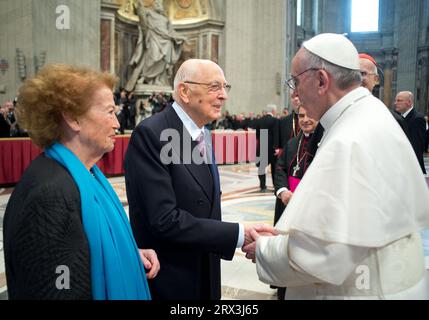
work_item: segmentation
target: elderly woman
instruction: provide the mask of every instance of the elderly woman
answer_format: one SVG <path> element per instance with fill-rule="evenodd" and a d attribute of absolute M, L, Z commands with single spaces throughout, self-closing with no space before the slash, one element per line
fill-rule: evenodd
<path fill-rule="evenodd" d="M 34 160 L 27 169 L 12 194 L 6 209 L 4 220 L 4 249 L 9 299 L 150 299 L 146 277 L 154 278 L 159 270 L 159 263 L 154 250 L 138 250 L 126 214 L 117 196 L 107 180 L 95 164 L 105 153 L 114 150 L 115 131 L 119 126 L 116 116 L 112 90 L 116 81 L 115 77 L 88 69 L 64 65 L 48 65 L 36 77 L 28 81 L 20 88 L 18 100 L 18 116 L 22 127 L 27 129 L 33 142 L 44 149 L 44 153 Z"/>

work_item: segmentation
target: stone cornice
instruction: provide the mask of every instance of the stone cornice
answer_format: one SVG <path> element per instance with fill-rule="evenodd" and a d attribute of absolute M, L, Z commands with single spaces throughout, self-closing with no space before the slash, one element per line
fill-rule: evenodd
<path fill-rule="evenodd" d="M 223 29 L 225 25 L 225 23 L 221 21 L 210 19 L 205 19 L 207 20 L 202 20 L 197 22 L 185 24 L 173 24 L 175 30 L 184 30 L 195 29 L 203 27 L 210 27 L 219 29 Z"/>
<path fill-rule="evenodd" d="M 107 2 L 102 1 L 101 4 L 101 8 L 104 9 L 102 8 L 117 10 L 120 8 L 120 5 L 115 3 Z"/>

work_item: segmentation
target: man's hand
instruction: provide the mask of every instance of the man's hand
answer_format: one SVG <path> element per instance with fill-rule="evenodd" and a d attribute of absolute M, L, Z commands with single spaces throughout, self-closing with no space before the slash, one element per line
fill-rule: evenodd
<path fill-rule="evenodd" d="M 242 250 L 245 254 L 246 252 L 246 258 L 250 260 L 254 263 L 256 262 L 256 249 L 257 239 L 262 235 L 267 235 L 267 234 L 261 234 L 261 235 L 256 232 L 256 230 L 251 230 L 250 235 L 254 241 L 249 244 L 245 246 L 243 246 Z M 269 234 L 268 235 L 272 235 L 273 234 Z"/>
<path fill-rule="evenodd" d="M 250 259 L 255 263 L 256 240 L 261 236 L 275 236 L 279 234 L 272 226 L 264 225 L 253 225 L 255 226 L 245 227 L 245 241 L 243 245 L 242 250 L 246 254 L 246 258 Z"/>
<path fill-rule="evenodd" d="M 147 279 L 151 279 L 155 278 L 158 273 L 160 269 L 160 263 L 157 257 L 157 255 L 155 251 L 151 249 L 139 249 L 139 253 L 145 268 L 148 272 L 146 273 Z"/>
<path fill-rule="evenodd" d="M 293 194 L 290 190 L 286 190 L 282 192 L 281 191 L 280 196 L 279 194 L 281 200 L 284 205 L 287 205 L 291 198 Z"/>
<path fill-rule="evenodd" d="M 245 237 L 243 247 L 246 246 L 254 241 L 255 241 L 251 234 L 252 230 L 259 234 L 268 236 L 271 235 L 277 235 L 278 233 L 274 228 L 274 227 L 267 225 L 253 225 L 251 226 L 245 226 L 244 229 L 244 235 Z"/>

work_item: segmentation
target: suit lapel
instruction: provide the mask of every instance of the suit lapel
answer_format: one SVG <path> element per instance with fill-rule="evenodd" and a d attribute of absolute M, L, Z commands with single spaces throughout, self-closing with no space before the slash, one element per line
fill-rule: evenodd
<path fill-rule="evenodd" d="M 191 159 L 190 163 L 184 163 L 184 158 L 183 152 L 192 152 L 197 146 L 197 142 L 193 141 L 188 131 L 184 127 L 182 122 L 174 110 L 171 106 L 166 109 L 166 115 L 168 127 L 174 129 L 179 133 L 180 139 L 180 149 L 178 150 L 178 146 L 173 145 L 173 149 L 175 153 L 179 155 L 181 164 L 188 170 L 195 180 L 200 186 L 209 200 L 212 201 L 213 197 L 213 181 L 209 166 L 206 164 L 197 164 L 193 163 L 192 158 L 192 153 L 186 156 L 185 159 Z M 191 149 L 189 150 L 184 149 L 184 144 L 189 143 L 190 141 Z"/>
<path fill-rule="evenodd" d="M 411 123 L 411 122 L 414 117 L 415 113 L 415 109 L 413 108 L 410 112 L 405 118 L 405 119 L 408 124 Z"/>

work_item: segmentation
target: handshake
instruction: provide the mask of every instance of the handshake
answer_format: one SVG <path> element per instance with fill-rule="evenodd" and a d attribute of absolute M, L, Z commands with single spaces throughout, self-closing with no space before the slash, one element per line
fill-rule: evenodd
<path fill-rule="evenodd" d="M 266 225 L 255 225 L 251 226 L 245 226 L 245 236 L 244 243 L 242 247 L 242 251 L 246 254 L 246 258 L 250 259 L 254 264 L 256 261 L 256 243 L 257 239 L 261 236 L 275 236 L 279 234 L 273 227 Z"/>

